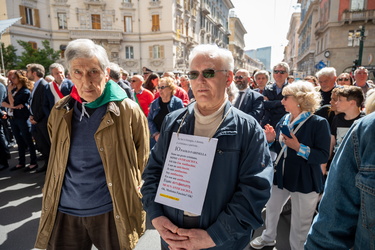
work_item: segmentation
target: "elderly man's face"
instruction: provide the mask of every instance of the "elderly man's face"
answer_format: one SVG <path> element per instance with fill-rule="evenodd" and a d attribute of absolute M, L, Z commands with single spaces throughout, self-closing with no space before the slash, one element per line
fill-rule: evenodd
<path fill-rule="evenodd" d="M 288 74 L 288 73 L 285 68 L 281 66 L 276 66 L 278 67 L 274 68 L 273 72 L 273 76 L 276 82 L 277 83 L 282 84 L 280 83 L 285 83 L 286 78 L 287 80 Z"/>
<path fill-rule="evenodd" d="M 138 92 L 141 88 L 143 82 L 137 77 L 132 77 L 130 84 L 131 88 L 136 92 Z"/>
<path fill-rule="evenodd" d="M 56 83 L 60 85 L 65 78 L 64 71 L 62 68 L 54 68 L 53 70 L 52 68 L 51 74 L 54 78 Z"/>
<path fill-rule="evenodd" d="M 102 93 L 104 89 L 105 85 L 108 80 L 108 72 L 103 72 L 100 66 L 99 60 L 96 57 L 92 58 L 79 58 L 72 60 L 70 68 L 70 72 L 72 80 L 76 87 L 80 97 L 89 102 L 95 101 Z"/>
<path fill-rule="evenodd" d="M 249 81 L 250 77 L 247 76 L 245 72 L 243 72 L 237 71 L 234 78 L 235 79 L 235 83 L 237 87 L 239 90 L 243 90 L 247 88 L 249 85 Z"/>
<path fill-rule="evenodd" d="M 335 85 L 336 77 L 332 76 L 331 76 L 321 75 L 318 80 L 320 84 L 321 88 L 322 91 L 327 92 L 331 90 L 334 86 Z"/>
<path fill-rule="evenodd" d="M 197 55 L 192 61 L 190 67 L 190 71 L 198 71 L 199 73 L 198 78 L 190 80 L 192 90 L 196 100 L 199 109 L 202 114 L 205 115 L 212 113 L 215 111 L 223 104 L 227 86 L 228 88 L 233 79 L 233 72 L 229 71 L 218 71 L 214 73 L 214 77 L 208 78 L 203 77 L 202 71 L 207 69 L 220 70 L 229 70 L 223 67 L 220 59 L 215 58 L 211 58 L 204 55 Z"/>
<path fill-rule="evenodd" d="M 362 83 L 360 82 L 365 82 L 368 78 L 368 72 L 367 74 L 365 70 L 359 70 L 355 75 L 354 77 L 356 81 Z"/>

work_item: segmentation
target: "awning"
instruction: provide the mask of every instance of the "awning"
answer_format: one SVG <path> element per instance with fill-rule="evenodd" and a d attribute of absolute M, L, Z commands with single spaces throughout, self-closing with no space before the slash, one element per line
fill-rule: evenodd
<path fill-rule="evenodd" d="M 4 20 L 0 20 L 0 38 L 1 36 L 6 30 L 8 28 L 21 19 L 21 17 L 17 17 L 19 18 L 15 18 Z"/>

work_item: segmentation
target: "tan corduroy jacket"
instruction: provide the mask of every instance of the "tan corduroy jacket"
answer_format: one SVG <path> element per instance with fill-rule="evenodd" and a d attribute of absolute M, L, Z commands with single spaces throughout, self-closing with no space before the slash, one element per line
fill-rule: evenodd
<path fill-rule="evenodd" d="M 121 249 L 130 249 L 134 248 L 140 236 L 145 232 L 145 213 L 142 208 L 139 189 L 141 182 L 141 176 L 149 155 L 149 131 L 147 125 L 147 120 L 137 103 L 127 98 L 120 102 L 108 102 L 107 110 L 95 134 L 95 140 L 104 168 L 108 187 L 113 203 L 113 211 Z M 35 247 L 43 249 L 47 247 L 55 221 L 62 187 L 67 164 L 70 145 L 73 100 L 69 95 L 58 102 L 52 110 L 49 118 L 48 127 L 51 140 L 51 150 L 43 192 L 43 201 L 40 222 Z"/>

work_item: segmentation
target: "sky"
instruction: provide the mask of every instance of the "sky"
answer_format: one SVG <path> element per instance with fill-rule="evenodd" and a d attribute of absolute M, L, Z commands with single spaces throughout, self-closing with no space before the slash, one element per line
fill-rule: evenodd
<path fill-rule="evenodd" d="M 234 10 L 236 15 L 241 21 L 247 32 L 245 36 L 245 50 L 254 49 L 263 47 L 272 46 L 271 66 L 283 60 L 283 51 L 288 42 L 286 38 L 292 13 L 300 8 L 295 8 L 297 4 L 297 0 L 231 0 L 235 8 Z"/>

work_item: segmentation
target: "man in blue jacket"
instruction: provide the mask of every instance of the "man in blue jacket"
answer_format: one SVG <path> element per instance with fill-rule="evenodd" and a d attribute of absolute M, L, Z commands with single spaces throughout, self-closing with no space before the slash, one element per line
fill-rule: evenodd
<path fill-rule="evenodd" d="M 325 188 L 324 194 L 319 206 L 319 214 L 316 216 L 307 238 L 305 245 L 305 249 L 309 250 L 322 249 L 375 249 L 374 232 L 374 227 L 375 215 L 374 211 L 375 199 L 375 155 L 373 152 L 375 144 L 375 113 L 372 113 L 357 121 L 346 134 L 344 141 L 341 144 L 332 162 Z"/>
<path fill-rule="evenodd" d="M 263 105 L 264 98 L 261 94 L 251 89 L 249 85 L 250 75 L 249 71 L 243 69 L 239 69 L 236 73 L 234 78 L 235 80 L 236 86 L 239 90 L 239 96 L 238 96 L 234 106 L 240 110 L 252 116 L 259 122 L 263 116 L 264 112 L 264 103 Z"/>
<path fill-rule="evenodd" d="M 232 107 L 227 97 L 226 90 L 233 80 L 233 74 L 234 62 L 232 54 L 226 49 L 219 48 L 215 45 L 197 45 L 190 54 L 190 70 L 188 74 L 196 101 L 185 108 L 172 112 L 165 117 L 158 142 L 152 150 L 148 164 L 143 174 L 144 185 L 141 190 L 143 206 L 162 239 L 162 249 L 205 249 L 209 248 L 218 249 L 244 249 L 249 242 L 250 236 L 253 230 L 261 226 L 263 222 L 261 212 L 270 196 L 270 191 L 273 175 L 273 168 L 264 133 L 256 120 L 252 117 Z M 200 215 L 155 202 L 155 198 L 157 191 L 168 149 L 171 142 L 172 133 L 177 131 L 181 134 L 218 139 L 208 183 L 207 190 L 202 190 L 205 194 L 204 202 Z"/>

